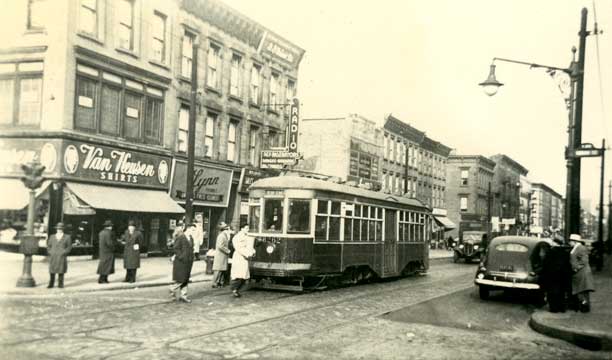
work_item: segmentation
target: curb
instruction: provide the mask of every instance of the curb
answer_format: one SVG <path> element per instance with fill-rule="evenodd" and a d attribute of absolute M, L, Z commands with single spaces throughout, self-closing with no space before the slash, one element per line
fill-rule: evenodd
<path fill-rule="evenodd" d="M 547 336 L 557 338 L 572 343 L 582 348 L 596 351 L 601 350 L 608 351 L 612 350 L 612 334 L 608 334 L 603 332 L 593 331 L 585 331 L 577 330 L 562 326 L 558 326 L 547 324 L 541 312 L 536 312 L 531 315 L 529 324 L 532 329 Z"/>

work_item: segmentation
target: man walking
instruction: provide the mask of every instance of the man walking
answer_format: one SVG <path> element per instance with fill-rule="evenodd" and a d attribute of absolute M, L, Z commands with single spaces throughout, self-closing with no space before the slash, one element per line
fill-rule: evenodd
<path fill-rule="evenodd" d="M 97 271 L 99 275 L 98 284 L 108 284 L 108 275 L 115 273 L 114 272 L 114 241 L 112 231 L 113 224 L 110 220 L 106 220 L 103 225 L 104 229 L 99 234 L 99 263 Z"/>
<path fill-rule="evenodd" d="M 193 244 L 191 239 L 185 235 L 182 225 L 178 225 L 175 229 L 174 234 L 174 251 L 175 255 L 173 263 L 173 281 L 176 283 L 170 287 L 170 294 L 173 298 L 177 299 L 176 294 L 179 289 L 180 291 L 180 296 L 178 297 L 178 301 L 189 303 L 192 301 L 187 297 L 188 285 L 191 273 L 193 262 Z M 188 229 L 192 224 L 188 224 Z"/>
<path fill-rule="evenodd" d="M 230 254 L 229 244 L 230 240 L 230 227 L 225 222 L 221 222 L 218 226 L 220 232 L 217 237 L 213 265 L 213 288 L 219 287 L 224 285 L 225 273 L 227 271 L 229 254 Z"/>
<path fill-rule="evenodd" d="M 67 256 L 71 249 L 71 237 L 63 233 L 64 225 L 61 221 L 55 227 L 56 233 L 48 237 L 47 244 L 47 249 L 49 257 L 49 267 L 50 279 L 47 288 L 54 288 L 55 276 L 58 273 L 58 288 L 64 288 L 64 275 L 67 271 Z"/>
<path fill-rule="evenodd" d="M 589 263 L 589 252 L 580 236 L 576 234 L 570 234 L 570 244 L 573 246 L 570 252 L 570 261 L 573 272 L 572 281 L 572 294 L 577 297 L 579 304 L 578 304 L 580 312 L 590 312 L 590 292 L 595 291 L 593 278 Z"/>
<path fill-rule="evenodd" d="M 123 256 L 124 266 L 126 270 L 126 274 L 124 282 L 134 283 L 136 280 L 136 272 L 140 265 L 140 247 L 143 243 L 143 236 L 141 232 L 137 230 L 134 221 L 130 220 L 128 224 L 128 228 L 121 238 L 124 245 L 124 252 Z"/>

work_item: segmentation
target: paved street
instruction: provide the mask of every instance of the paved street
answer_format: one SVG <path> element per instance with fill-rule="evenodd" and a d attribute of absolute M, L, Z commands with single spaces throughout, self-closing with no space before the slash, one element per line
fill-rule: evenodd
<path fill-rule="evenodd" d="M 196 283 L 191 288 L 193 304 L 172 303 L 169 299 L 166 287 L 79 293 L 52 292 L 48 295 L 11 295 L 1 297 L 1 359 L 139 359 L 280 358 L 560 358 L 609 358 L 609 353 L 589 352 L 567 343 L 543 336 L 530 330 L 527 324 L 533 306 L 518 299 L 500 296 L 484 304 L 479 298 L 472 282 L 474 265 L 441 262 L 434 265 L 427 275 L 377 283 L 304 294 L 250 290 L 240 299 L 231 298 L 228 289 L 212 290 L 209 282 Z"/>

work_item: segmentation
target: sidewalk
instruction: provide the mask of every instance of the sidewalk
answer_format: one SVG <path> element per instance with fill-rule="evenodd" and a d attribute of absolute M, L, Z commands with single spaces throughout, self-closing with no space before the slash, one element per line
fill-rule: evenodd
<path fill-rule="evenodd" d="M 141 265 L 137 272 L 137 283 L 124 283 L 125 272 L 121 258 L 115 260 L 115 274 L 109 276 L 110 284 L 97 284 L 98 275 L 96 273 L 98 260 L 92 260 L 90 256 L 77 256 L 68 258 L 68 271 L 65 277 L 65 286 L 62 292 L 79 292 L 126 289 L 166 285 L 172 284 L 172 264 L 167 257 L 141 258 Z M 49 280 L 48 267 L 45 256 L 33 256 L 32 275 L 36 282 L 36 288 L 19 288 L 15 286 L 21 274 L 23 263 L 23 255 L 9 252 L 0 251 L 0 295 L 37 294 L 49 294 L 50 289 L 46 288 Z M 192 282 L 212 281 L 212 275 L 205 274 L 206 264 L 202 255 L 202 260 L 194 262 L 191 278 Z M 430 261 L 439 261 L 452 258 L 452 251 L 434 249 L 429 251 Z"/>
<path fill-rule="evenodd" d="M 603 272 L 593 272 L 596 292 L 591 293 L 591 312 L 585 313 L 570 311 L 563 313 L 551 313 L 545 310 L 537 311 L 532 314 L 530 324 L 533 329 L 546 335 L 564 340 L 590 350 L 612 350 L 612 300 L 612 255 L 606 255 Z"/>
<path fill-rule="evenodd" d="M 141 263 L 137 273 L 136 283 L 124 283 L 125 271 L 122 258 L 115 259 L 115 274 L 109 276 L 110 284 L 97 284 L 98 276 L 96 272 L 98 264 L 98 260 L 92 260 L 90 256 L 68 257 L 68 271 L 65 277 L 65 287 L 61 289 L 46 289 L 49 280 L 48 263 L 45 256 L 33 256 L 32 275 L 36 282 L 36 288 L 19 288 L 15 286 L 21 274 L 24 255 L 0 251 L 0 294 L 8 295 L 25 294 L 31 295 L 42 294 L 47 294 L 51 291 L 72 292 L 80 292 L 125 289 L 166 285 L 172 284 L 172 264 L 167 257 L 141 258 Z M 212 275 L 205 275 L 206 262 L 202 260 L 194 262 L 191 278 L 192 282 L 211 281 Z"/>

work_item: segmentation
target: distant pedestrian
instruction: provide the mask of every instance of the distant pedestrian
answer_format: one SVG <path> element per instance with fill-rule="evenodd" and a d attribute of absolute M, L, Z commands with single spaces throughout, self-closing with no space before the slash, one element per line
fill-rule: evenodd
<path fill-rule="evenodd" d="M 213 264 L 213 282 L 212 287 L 214 288 L 223 286 L 225 283 L 225 274 L 227 270 L 230 251 L 229 247 L 230 237 L 230 227 L 223 221 L 218 224 L 219 233 L 216 240 L 215 253 Z"/>
<path fill-rule="evenodd" d="M 174 237 L 174 251 L 175 255 L 173 263 L 173 281 L 176 283 L 171 286 L 170 291 L 171 296 L 174 298 L 187 303 L 191 303 L 191 301 L 188 297 L 188 285 L 191 273 L 193 262 L 193 245 L 192 240 L 185 235 L 182 225 L 180 225 L 175 228 Z M 180 290 L 180 294 L 177 299 L 177 290 Z M 189 223 L 187 227 L 192 226 Z"/>
<path fill-rule="evenodd" d="M 64 233 L 64 224 L 60 222 L 55 225 L 56 233 L 48 237 L 47 242 L 47 250 L 49 258 L 49 267 L 50 279 L 47 288 L 54 288 L 55 276 L 58 273 L 58 288 L 64 288 L 64 275 L 67 271 L 67 256 L 70 252 L 72 247 L 70 236 Z"/>
<path fill-rule="evenodd" d="M 136 280 L 136 274 L 137 270 L 140 266 L 140 247 L 143 243 L 143 236 L 141 232 L 136 229 L 136 225 L 134 221 L 130 220 L 128 224 L 128 227 L 122 237 L 122 241 L 124 245 L 124 251 L 123 256 L 124 268 L 126 269 L 126 273 L 124 282 L 134 283 Z"/>
<path fill-rule="evenodd" d="M 240 291 L 246 281 L 250 278 L 249 265 L 249 260 L 255 255 L 254 242 L 254 238 L 248 236 L 249 225 L 245 224 L 241 228 L 238 234 L 236 234 L 232 240 L 234 248 L 234 253 L 232 259 L 231 280 L 232 278 L 232 293 L 234 297 L 241 297 Z"/>
<path fill-rule="evenodd" d="M 570 260 L 573 272 L 572 281 L 572 294 L 576 296 L 578 300 L 578 305 L 581 312 L 590 312 L 590 292 L 595 291 L 594 287 L 594 283 L 591 270 L 589 264 L 589 252 L 580 236 L 581 235 L 573 234 L 570 237 L 570 242 L 572 245 L 572 249 L 570 252 Z"/>
<path fill-rule="evenodd" d="M 108 284 L 108 275 L 113 274 L 115 271 L 114 267 L 115 257 L 114 258 L 115 240 L 112 231 L 113 224 L 110 220 L 106 220 L 103 225 L 104 229 L 98 234 L 99 242 L 99 262 L 97 272 L 99 275 L 98 283 L 103 284 Z"/>
<path fill-rule="evenodd" d="M 199 261 L 200 259 L 200 249 L 203 243 L 204 233 L 203 228 L 203 224 L 200 222 L 195 222 L 193 227 L 191 227 L 191 234 L 194 244 L 194 261 Z"/>
<path fill-rule="evenodd" d="M 557 235 L 553 238 L 554 244 L 546 254 L 540 274 L 540 284 L 545 292 L 550 312 L 566 312 L 566 297 L 570 291 L 572 274 L 569 256 L 569 250 L 564 245 L 563 238 Z"/>

